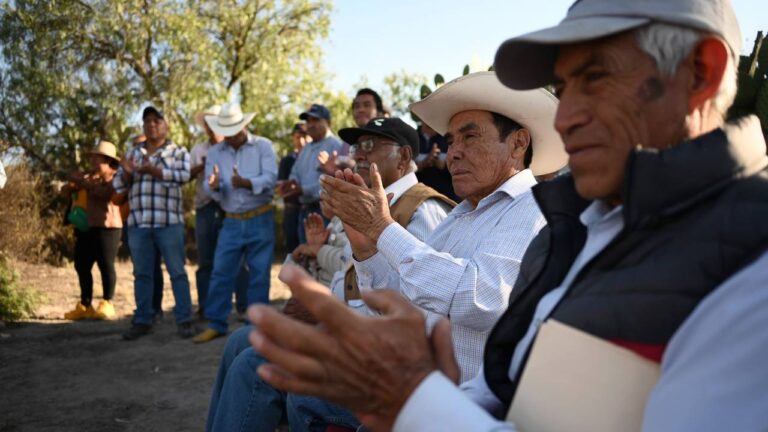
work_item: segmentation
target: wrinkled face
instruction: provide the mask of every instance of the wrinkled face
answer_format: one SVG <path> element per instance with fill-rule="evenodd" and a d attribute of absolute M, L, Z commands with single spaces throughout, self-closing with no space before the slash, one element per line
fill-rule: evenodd
<path fill-rule="evenodd" d="M 638 146 L 662 149 L 675 144 L 685 136 L 685 119 L 687 112 L 687 98 L 680 77 L 686 67 L 684 62 L 673 77 L 662 77 L 657 70 L 653 59 L 638 48 L 633 34 L 625 33 L 620 35 L 589 42 L 561 47 L 555 66 L 556 90 L 560 99 L 555 121 L 555 127 L 563 139 L 578 193 L 587 200 L 601 199 L 618 204 L 624 179 L 627 160 L 632 150 Z"/>
<path fill-rule="evenodd" d="M 461 112 L 453 116 L 449 122 L 448 131 L 445 136 L 448 145 L 447 160 L 447 166 L 452 176 L 452 183 L 456 194 L 476 206 L 480 200 L 495 190 L 512 175 L 515 164 L 512 155 L 513 148 L 509 143 L 500 141 L 498 129 L 494 126 L 492 115 L 486 111 L 473 110 Z"/>
<path fill-rule="evenodd" d="M 329 127 L 327 120 L 310 116 L 308 116 L 306 120 L 306 127 L 308 135 L 312 138 L 313 141 L 319 141 L 325 138 Z"/>
<path fill-rule="evenodd" d="M 361 94 L 355 98 L 352 105 L 353 117 L 354 121 L 358 127 L 364 127 L 371 119 L 381 116 L 377 109 L 374 97 L 369 94 Z"/>
<path fill-rule="evenodd" d="M 355 163 L 354 169 L 363 179 L 369 187 L 371 184 L 369 167 L 373 163 L 377 163 L 384 187 L 386 187 L 398 180 L 401 176 L 400 170 L 407 161 L 403 161 L 402 153 L 404 150 L 394 141 L 388 138 L 370 135 L 363 135 L 358 139 L 356 144 L 350 148 L 350 156 L 354 159 Z M 372 148 L 370 148 L 372 142 Z"/>
<path fill-rule="evenodd" d="M 153 114 L 148 114 L 143 121 L 143 130 L 144 134 L 148 140 L 153 141 L 165 140 L 168 130 L 167 122 L 164 119 L 160 118 Z"/>

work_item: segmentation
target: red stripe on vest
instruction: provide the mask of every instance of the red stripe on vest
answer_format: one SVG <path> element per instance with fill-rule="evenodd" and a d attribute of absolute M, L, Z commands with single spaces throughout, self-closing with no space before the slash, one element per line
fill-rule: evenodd
<path fill-rule="evenodd" d="M 655 362 L 660 363 L 666 347 L 666 344 L 646 344 L 628 341 L 612 339 L 611 342 L 624 348 L 628 349 L 645 358 Z"/>

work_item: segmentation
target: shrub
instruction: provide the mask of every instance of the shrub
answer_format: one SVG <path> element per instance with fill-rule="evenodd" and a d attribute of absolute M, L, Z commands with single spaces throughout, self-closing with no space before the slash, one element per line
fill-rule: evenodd
<path fill-rule="evenodd" d="M 38 296 L 30 292 L 19 286 L 19 276 L 13 268 L 9 259 L 5 254 L 0 253 L 0 321 L 15 321 L 30 316 L 34 311 L 36 305 L 39 300 Z"/>
<path fill-rule="evenodd" d="M 67 258 L 73 255 L 73 239 L 72 228 L 63 224 L 67 201 L 56 193 L 53 186 L 44 181 L 39 175 L 33 174 L 27 165 L 22 162 L 6 167 L 8 178 L 6 186 L 0 190 L 0 200 L 3 204 L 0 208 L 0 250 L 15 258 L 30 262 L 46 262 L 59 265 Z"/>

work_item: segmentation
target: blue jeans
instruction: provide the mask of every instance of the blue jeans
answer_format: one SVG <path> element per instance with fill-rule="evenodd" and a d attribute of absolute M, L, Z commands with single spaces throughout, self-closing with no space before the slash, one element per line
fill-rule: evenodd
<path fill-rule="evenodd" d="M 191 320 L 191 300 L 189 283 L 184 267 L 185 254 L 184 245 L 184 224 L 175 224 L 164 227 L 152 228 L 128 227 L 128 240 L 134 266 L 134 290 L 136 306 L 133 322 L 137 324 L 151 325 L 153 317 L 152 301 L 155 275 L 154 268 L 157 248 L 162 256 L 171 279 L 172 289 L 176 303 L 173 311 L 177 324 L 183 323 Z"/>
<path fill-rule="evenodd" d="M 236 431 L 258 431 L 273 432 L 278 426 L 285 409 L 285 393 L 274 388 L 262 381 L 256 372 L 256 367 L 267 361 L 250 346 L 247 336 L 254 327 L 247 325 L 232 333 L 225 346 L 211 399 L 206 426 L 206 432 L 217 431 L 225 432 Z"/>
<path fill-rule="evenodd" d="M 198 268 L 195 274 L 199 305 L 202 310 L 208 295 L 210 280 L 212 272 L 217 241 L 222 222 L 218 207 L 215 202 L 211 202 L 196 210 L 196 226 L 195 230 L 198 252 Z M 244 260 L 235 286 L 236 307 L 239 312 L 244 312 L 247 307 L 248 270 Z"/>
<path fill-rule="evenodd" d="M 205 315 L 209 322 L 209 327 L 220 333 L 226 333 L 228 326 L 228 318 L 232 304 L 232 293 L 238 271 L 244 256 L 249 268 L 249 280 L 247 294 L 247 303 L 269 303 L 270 275 L 274 249 L 274 220 L 273 211 L 269 211 L 261 215 L 245 220 L 225 218 L 218 238 L 209 293 L 205 305 Z"/>
<path fill-rule="evenodd" d="M 315 397 L 292 394 L 288 394 L 287 401 L 287 413 L 291 432 L 324 432 L 329 425 L 341 426 L 359 431 L 366 430 L 350 411 L 340 406 Z"/>

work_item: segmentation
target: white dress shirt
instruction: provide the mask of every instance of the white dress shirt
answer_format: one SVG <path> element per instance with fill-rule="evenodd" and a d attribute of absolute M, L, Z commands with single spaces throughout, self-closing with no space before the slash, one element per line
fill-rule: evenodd
<path fill-rule="evenodd" d="M 447 216 L 451 209 L 444 202 L 433 199 L 429 199 L 422 203 L 415 211 L 406 229 L 408 233 L 420 240 L 426 239 Z M 344 302 L 344 278 L 347 271 L 352 265 L 352 254 L 351 247 L 347 245 L 342 255 L 347 264 L 334 275 L 330 285 L 333 294 Z M 418 183 L 415 173 L 409 173 L 384 189 L 386 194 L 394 194 L 389 204 L 393 206 L 405 192 Z M 362 300 L 349 300 L 348 305 L 359 313 L 366 315 L 376 315 L 376 313 L 368 308 Z M 381 264 L 385 267 L 382 272 L 389 273 L 394 271 L 386 261 Z"/>
<path fill-rule="evenodd" d="M 354 262 L 361 291 L 386 288 L 397 289 L 413 304 L 425 311 L 429 329 L 442 317 L 450 318 L 454 351 L 461 370 L 461 380 L 465 381 L 475 376 L 481 365 L 484 345 L 490 331 L 497 320 L 506 309 L 509 296 L 517 278 L 522 257 L 530 242 L 546 223 L 531 192 L 531 188 L 536 182 L 530 170 L 524 170 L 511 178 L 479 202 L 475 209 L 467 200 L 459 204 L 424 242 L 413 236 L 397 224 L 392 224 L 383 231 L 377 243 L 378 253 L 364 262 Z"/>
<path fill-rule="evenodd" d="M 647 404 L 644 421 L 644 431 L 679 431 L 764 430 L 768 422 L 768 380 L 768 338 L 768 316 L 765 312 L 768 308 L 768 252 L 756 262 L 730 278 L 703 300 L 673 336 L 662 359 L 662 375 Z M 401 411 L 394 426 L 394 431 L 435 431 L 452 430 L 475 431 L 517 431 L 514 425 L 497 420 L 491 415 L 501 404 L 487 386 L 482 371 L 478 378 L 466 383 L 462 392 L 441 373 L 435 371 L 427 377 L 410 397 Z M 609 219 L 616 214 L 609 211 L 595 228 L 588 225 L 588 238 L 583 251 L 573 265 L 580 268 L 616 235 L 610 233 L 617 228 Z M 540 300 L 536 312 L 539 320 L 558 303 L 554 291 Z M 588 213 L 597 210 L 593 204 L 582 215 L 582 222 L 589 219 Z M 564 281 L 564 287 L 577 271 L 572 268 Z M 515 376 L 514 357 L 509 376 Z M 592 251 L 586 252 L 592 239 L 603 238 L 592 242 Z M 515 350 L 521 349 L 524 338 Z"/>

